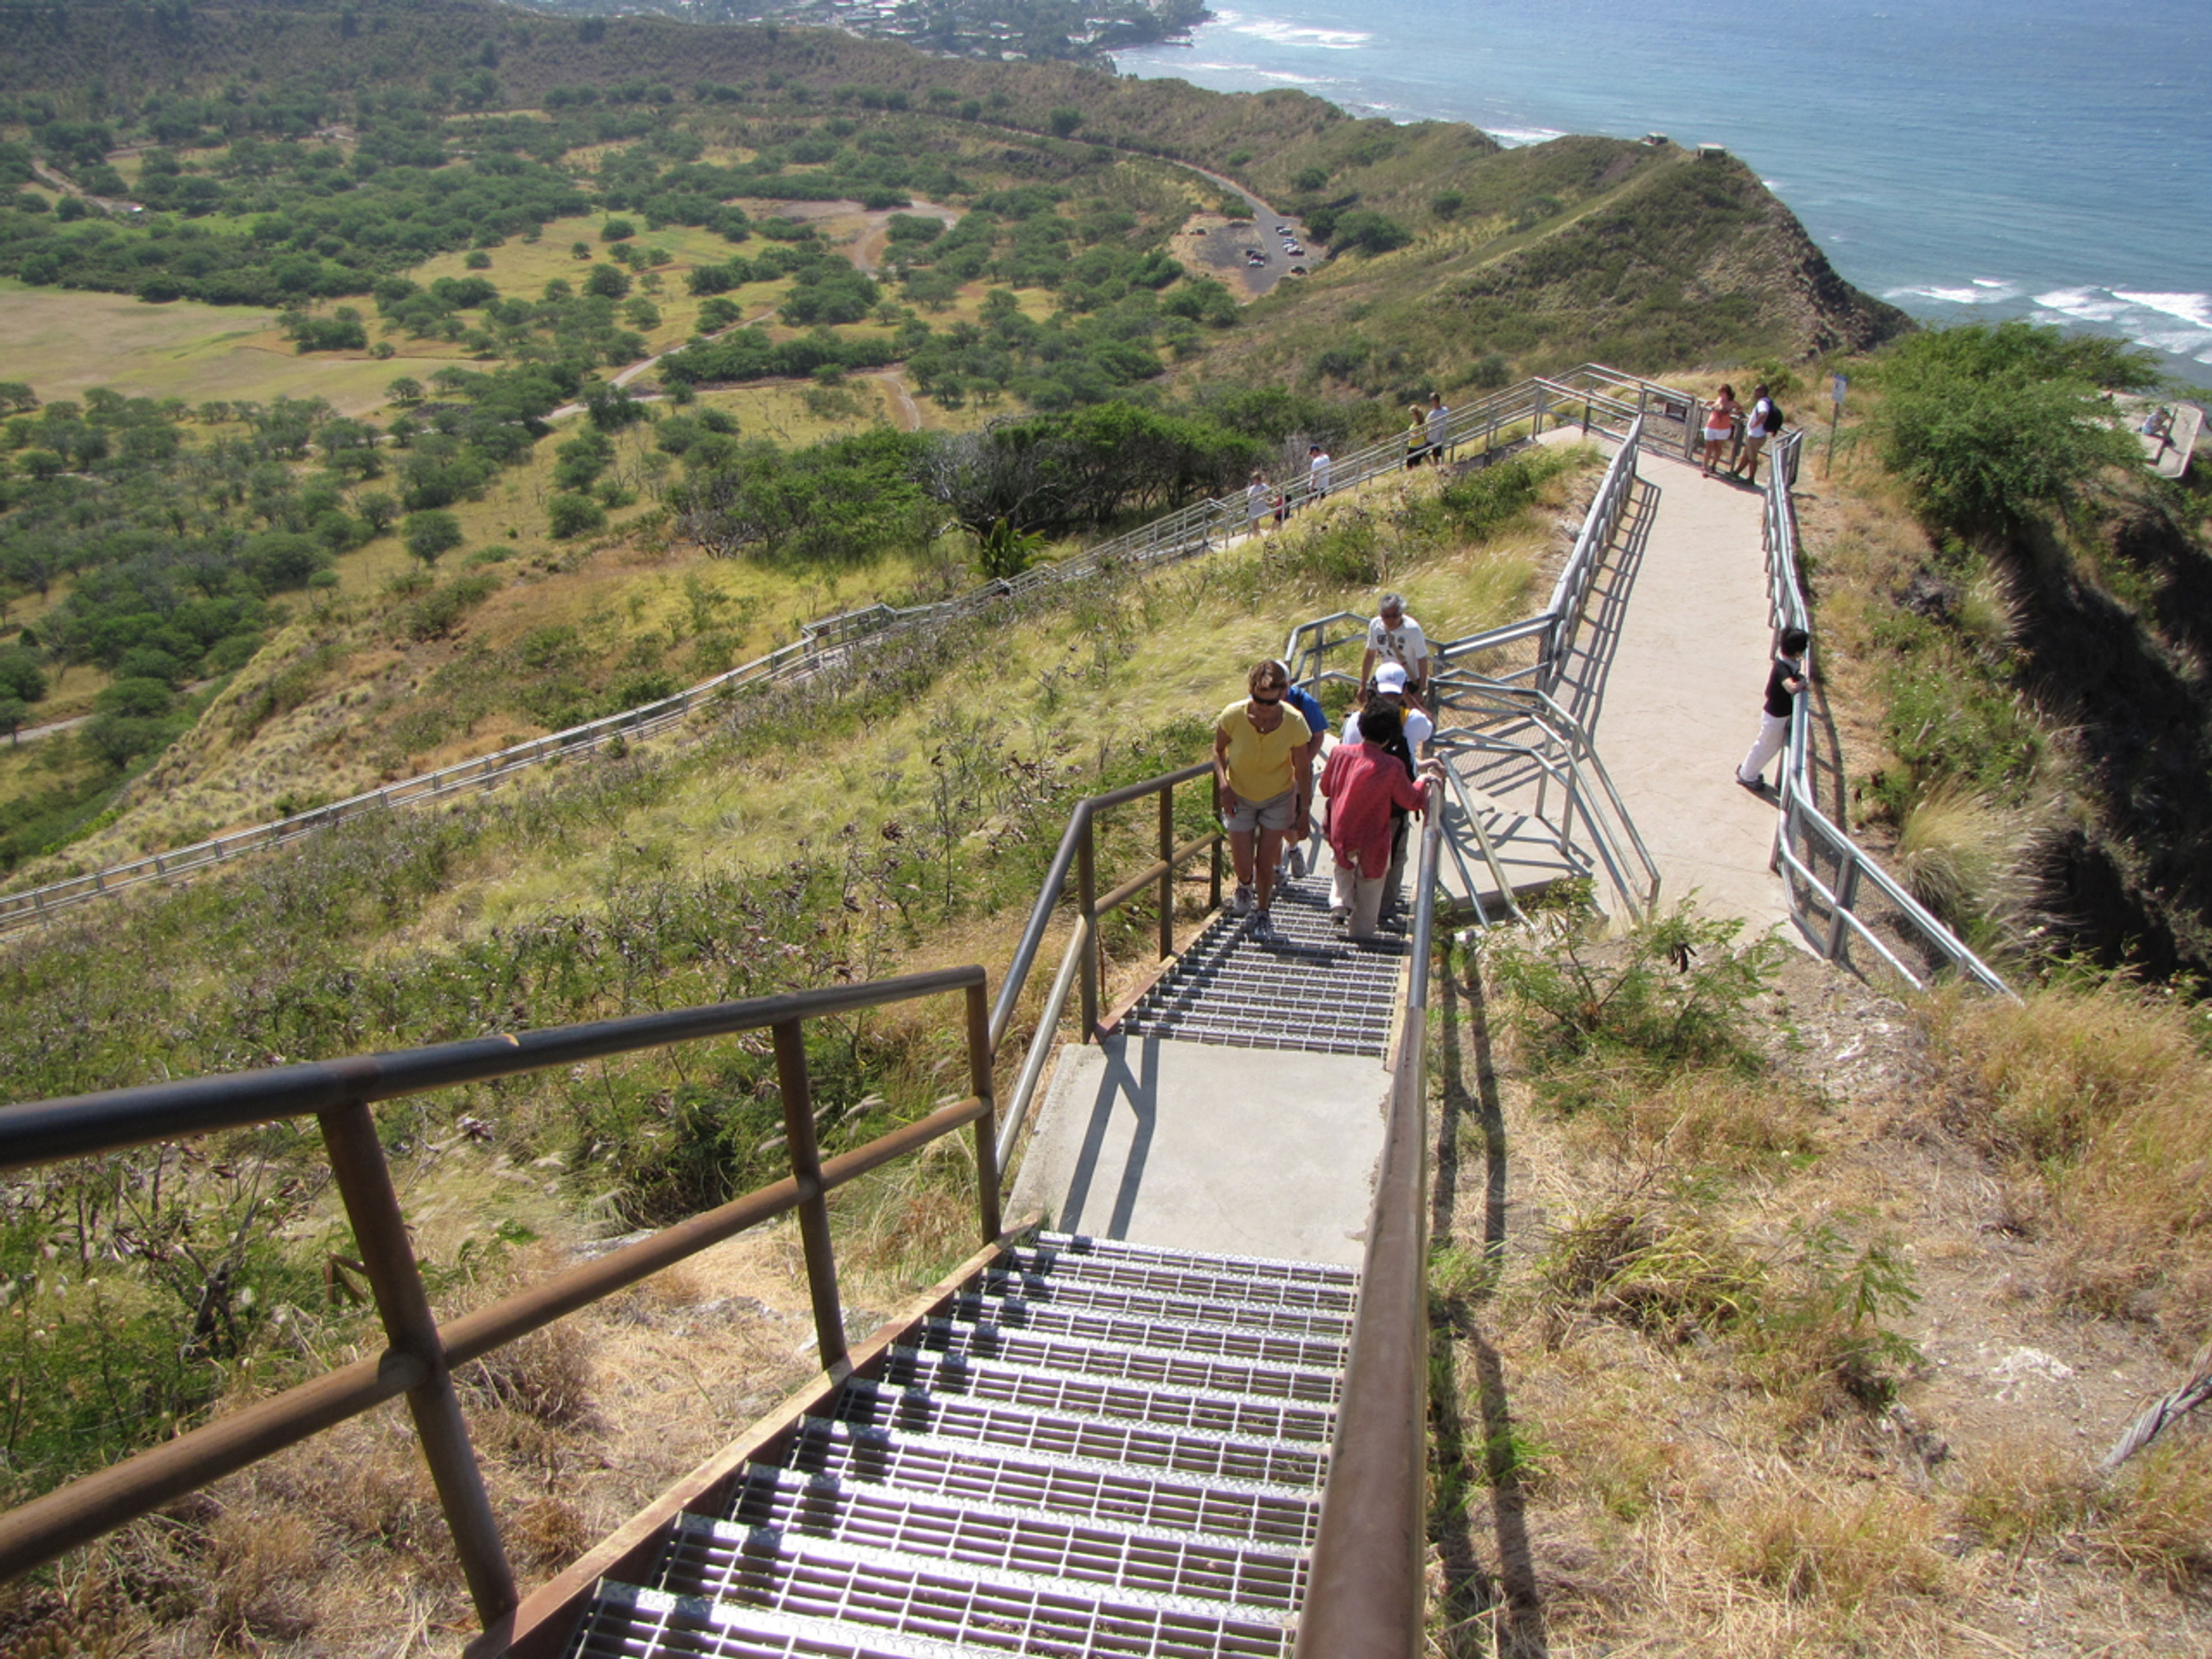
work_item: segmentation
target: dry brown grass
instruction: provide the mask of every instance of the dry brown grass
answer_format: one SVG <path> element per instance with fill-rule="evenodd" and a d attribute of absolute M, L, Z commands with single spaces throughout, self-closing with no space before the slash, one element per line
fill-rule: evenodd
<path fill-rule="evenodd" d="M 2091 1535 L 2095 1548 L 2132 1572 L 2154 1577 L 2181 1590 L 2200 1590 L 2212 1583 L 2212 1443 L 2200 1431 L 2191 1437 L 2154 1448 L 2120 1476 Z"/>
<path fill-rule="evenodd" d="M 2212 1325 L 2203 1292 L 2212 1278 L 2212 1060 L 2202 1047 L 2202 1013 L 2172 1000 L 2113 980 L 2088 989 L 2057 987 L 2032 991 L 2021 1006 L 1953 995 L 1931 1001 L 1927 1013 L 1963 1127 L 2010 1165 L 2025 1190 L 2041 1198 L 2042 1220 L 2068 1247 L 2064 1293 L 2093 1310 L 2157 1319 L 2177 1349 L 2192 1347 Z"/>

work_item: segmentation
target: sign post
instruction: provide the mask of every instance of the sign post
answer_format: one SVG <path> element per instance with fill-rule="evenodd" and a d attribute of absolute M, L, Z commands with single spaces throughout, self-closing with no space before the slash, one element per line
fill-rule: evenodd
<path fill-rule="evenodd" d="M 1832 374 L 1831 388 L 1832 414 L 1830 441 L 1824 464 L 1822 477 L 1824 480 L 1829 477 L 1832 471 L 1838 428 L 1848 390 L 1848 377 L 1842 374 Z"/>

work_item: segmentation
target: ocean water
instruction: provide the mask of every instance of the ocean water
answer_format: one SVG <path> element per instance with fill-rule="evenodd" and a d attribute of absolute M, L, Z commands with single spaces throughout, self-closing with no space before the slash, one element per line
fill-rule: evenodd
<path fill-rule="evenodd" d="M 1314 0 L 1227 0 L 1188 46 L 1119 54 L 1123 74 L 1179 76 L 1218 91 L 1301 88 L 1356 114 L 1466 121 L 1511 144 L 1575 132 L 1631 137 L 1662 131 L 1680 143 L 1719 143 L 1746 161 L 1796 212 L 1845 278 L 1929 322 L 2015 317 L 2119 334 L 2159 352 L 2172 372 L 2212 386 L 2212 4 L 2198 0 L 1677 0 L 1649 8 L 1607 0 L 1405 0 L 1354 8 Z"/>

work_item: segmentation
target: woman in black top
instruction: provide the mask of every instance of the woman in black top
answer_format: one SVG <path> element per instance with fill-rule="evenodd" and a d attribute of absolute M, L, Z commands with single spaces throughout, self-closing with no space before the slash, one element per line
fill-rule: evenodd
<path fill-rule="evenodd" d="M 1785 629 L 1780 642 L 1780 652 L 1771 666 L 1759 731 L 1745 759 L 1734 775 L 1738 784 L 1756 793 L 1765 789 L 1764 769 L 1783 749 L 1788 738 L 1796 696 L 1808 684 L 1803 661 L 1810 635 L 1802 629 Z"/>

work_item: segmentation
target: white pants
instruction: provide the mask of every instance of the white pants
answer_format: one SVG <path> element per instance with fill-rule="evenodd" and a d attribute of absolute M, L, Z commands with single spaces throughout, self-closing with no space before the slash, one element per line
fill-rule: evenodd
<path fill-rule="evenodd" d="M 1751 786 L 1760 781 L 1767 763 L 1784 750 L 1788 738 L 1790 721 L 1788 716 L 1776 716 L 1762 712 L 1761 724 L 1758 735 L 1736 774 L 1739 782 Z"/>
<path fill-rule="evenodd" d="M 1339 861 L 1334 867 L 1334 896 L 1336 904 L 1350 912 L 1348 931 L 1354 939 L 1375 937 L 1389 881 L 1386 876 L 1366 877 L 1357 874 L 1349 864 Z"/>

